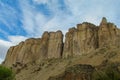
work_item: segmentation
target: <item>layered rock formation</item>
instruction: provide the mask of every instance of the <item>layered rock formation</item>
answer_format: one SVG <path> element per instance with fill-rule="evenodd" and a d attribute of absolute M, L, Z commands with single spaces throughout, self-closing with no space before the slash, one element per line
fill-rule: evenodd
<path fill-rule="evenodd" d="M 99 26 L 96 26 L 93 24 L 85 22 L 77 25 L 77 28 L 70 28 L 68 32 L 66 33 L 65 38 L 65 43 L 63 43 L 63 35 L 61 31 L 53 32 L 44 32 L 44 35 L 43 33 L 42 38 L 34 39 L 35 38 L 29 39 L 28 38 L 25 42 L 21 42 L 19 45 L 11 47 L 8 51 L 6 58 L 3 64 L 10 67 L 14 64 L 19 63 L 25 64 L 30 62 L 43 59 L 54 58 L 59 58 L 63 57 L 65 58 L 71 56 L 75 56 L 89 53 L 89 52 L 99 48 L 104 47 L 112 46 L 119 47 L 120 45 L 120 30 L 112 23 L 107 22 L 106 18 L 103 18 Z"/>
<path fill-rule="evenodd" d="M 115 46 L 118 47 L 120 46 L 120 32 L 119 32 L 120 30 L 112 23 L 107 22 L 106 18 L 104 16 L 99 26 L 98 27 L 90 23 L 85 22 L 81 24 L 79 24 L 78 23 L 77 28 L 73 28 L 69 29 L 69 30 L 66 35 L 63 54 L 64 54 L 63 57 L 66 57 L 79 55 L 90 53 L 89 52 L 94 50 L 98 48 L 105 47 Z"/>
<path fill-rule="evenodd" d="M 15 64 L 18 63 L 24 64 L 34 61 L 42 59 L 53 58 L 60 58 L 62 54 L 63 42 L 63 35 L 61 31 L 56 31 L 58 32 L 49 32 L 51 33 L 45 32 L 43 33 L 42 38 L 34 39 L 35 38 L 28 39 L 24 42 L 21 42 L 19 45 L 11 47 L 8 51 L 7 54 L 4 64 L 6 65 L 4 66 L 8 66 L 10 67 Z"/>
<path fill-rule="evenodd" d="M 66 38 L 64 46 L 64 52 L 63 50 L 64 57 L 70 56 L 74 56 L 83 54 L 89 52 L 90 50 L 94 50 L 94 49 L 98 48 L 98 42 L 97 38 L 98 40 L 97 32 L 98 34 L 97 30 L 98 32 L 98 27 L 97 27 L 94 25 L 90 23 L 84 22 L 86 23 L 79 24 L 78 23 L 77 28 L 78 29 L 74 28 L 69 29 L 69 30 L 66 35 Z"/>
<path fill-rule="evenodd" d="M 120 38 L 119 29 L 117 29 L 116 25 L 115 25 L 112 23 L 107 23 L 107 22 L 106 18 L 103 18 L 101 24 L 100 22 L 100 26 L 98 31 L 98 35 L 99 41 L 98 39 L 99 43 L 99 47 L 110 46 L 115 45 L 116 46 L 120 45 L 118 42 L 119 42 Z"/>

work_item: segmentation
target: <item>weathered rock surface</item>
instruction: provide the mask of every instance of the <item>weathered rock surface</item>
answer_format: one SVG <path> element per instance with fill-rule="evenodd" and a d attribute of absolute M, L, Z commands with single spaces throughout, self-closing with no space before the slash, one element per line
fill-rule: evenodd
<path fill-rule="evenodd" d="M 63 43 L 63 36 L 61 31 L 57 31 L 56 33 L 54 32 L 50 32 L 49 36 L 50 35 L 49 40 L 48 44 L 49 42 L 48 47 L 48 58 L 61 58 L 62 57 Z"/>
<path fill-rule="evenodd" d="M 102 47 L 112 47 L 110 46 L 120 47 L 120 29 L 117 28 L 116 25 L 112 24 L 114 23 L 107 22 L 106 18 L 103 17 L 103 18 L 99 26 L 98 27 L 90 23 L 85 22 L 81 24 L 79 24 L 78 23 L 77 28 L 78 29 L 74 28 L 69 29 L 69 30 L 66 35 L 64 46 L 63 57 L 66 57 L 80 55 L 89 53 L 89 52 Z"/>
<path fill-rule="evenodd" d="M 8 51 L 6 58 L 4 62 L 4 65 L 10 67 L 14 64 L 19 63 L 24 64 L 34 61 L 41 59 L 54 58 L 60 58 L 62 53 L 63 41 L 63 35 L 61 31 L 56 31 L 58 32 L 53 32 L 47 33 L 49 32 L 44 32 L 44 35 L 43 33 L 42 38 L 35 39 L 35 38 L 28 39 L 24 42 L 21 42 L 19 45 L 11 47 Z"/>
<path fill-rule="evenodd" d="M 120 43 L 118 43 L 119 41 L 117 40 L 120 40 L 120 38 L 119 29 L 116 27 L 117 26 L 112 23 L 109 23 L 108 21 L 108 24 L 106 18 L 103 18 L 101 23 L 99 27 L 98 33 L 99 43 L 99 47 L 111 46 L 114 45 L 115 46 L 120 45 Z"/>
<path fill-rule="evenodd" d="M 90 80 L 103 80 L 104 76 L 106 77 L 107 76 L 105 72 L 107 70 L 104 69 L 109 69 L 109 68 L 105 66 L 109 66 L 109 63 L 114 63 L 114 65 L 112 65 L 112 67 L 109 72 L 112 71 L 114 71 L 118 68 L 115 68 L 115 66 L 119 66 L 118 67 L 120 71 L 120 48 L 106 48 L 102 49 L 98 49 L 90 53 L 91 54 L 84 55 L 77 57 L 72 57 L 65 59 L 64 58 L 58 59 L 47 59 L 43 60 L 40 62 L 34 63 L 30 63 L 25 66 L 24 66 L 20 64 L 17 65 L 14 70 L 17 69 L 16 80 L 49 80 L 47 79 L 55 80 L 62 80 L 66 79 L 70 80 L 72 79 L 73 80 L 77 79 L 78 80 L 84 79 L 88 79 L 93 74 L 92 79 Z M 120 73 L 117 73 L 119 79 L 111 79 L 114 80 L 119 80 L 120 78 Z M 109 78 L 109 75 L 107 79 L 105 77 L 105 80 L 110 80 L 111 76 L 111 74 Z M 93 73 L 92 73 L 92 67 L 93 65 L 95 69 Z M 23 68 L 19 68 L 19 66 L 23 66 Z M 88 72 L 92 74 L 88 74 L 87 74 Z M 87 65 L 92 65 L 90 66 L 90 67 Z M 70 77 L 71 79 L 69 79 L 69 75 Z M 85 71 L 85 74 L 81 74 L 84 73 Z M 105 73 L 105 76 L 104 74 Z M 74 78 L 76 79 L 73 79 Z"/>
<path fill-rule="evenodd" d="M 90 51 L 90 50 L 94 50 L 94 49 L 98 48 L 98 40 L 97 40 L 98 38 L 97 33 L 98 29 L 99 28 L 94 25 L 90 23 L 84 22 L 86 23 L 79 24 L 77 25 L 77 29 L 73 28 L 69 29 L 69 30 L 66 35 L 66 38 L 64 46 L 64 52 L 63 50 L 64 57 L 79 55 L 83 54 Z"/>
<path fill-rule="evenodd" d="M 92 74 L 94 70 L 94 68 L 90 65 L 84 65 L 79 64 L 75 65 L 66 69 L 64 73 L 60 75 L 53 77 L 51 77 L 47 80 L 92 80 Z"/>
<path fill-rule="evenodd" d="M 21 42 L 19 45 L 11 47 L 8 51 L 6 58 L 3 64 L 9 67 L 10 67 L 14 64 L 18 63 L 25 64 L 34 61 L 43 59 L 54 58 L 59 58 L 64 57 L 64 58 L 72 56 L 76 56 L 89 53 L 89 52 L 97 49 L 103 47 L 109 47 L 111 46 L 120 47 L 120 29 L 117 28 L 113 23 L 107 22 L 106 18 L 103 18 L 99 26 L 96 26 L 93 24 L 86 22 L 77 25 L 77 28 L 70 28 L 68 32 L 66 33 L 65 38 L 65 43 L 63 43 L 63 35 L 61 31 L 53 32 L 44 32 L 44 35 L 43 33 L 42 38 L 34 39 L 35 38 L 28 39 L 24 42 Z"/>

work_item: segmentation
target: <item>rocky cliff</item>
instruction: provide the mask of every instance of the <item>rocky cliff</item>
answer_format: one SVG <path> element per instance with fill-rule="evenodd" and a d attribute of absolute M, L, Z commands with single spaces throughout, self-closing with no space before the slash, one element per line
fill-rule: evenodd
<path fill-rule="evenodd" d="M 66 34 L 65 35 L 65 42 L 63 42 L 63 35 L 61 31 L 51 32 L 44 32 L 41 38 L 31 38 L 24 41 L 15 46 L 10 47 L 10 48 L 7 53 L 5 60 L 3 63 L 4 66 L 9 67 L 15 72 L 15 76 L 16 80 L 120 80 L 120 76 L 119 78 L 120 72 L 120 29 L 117 28 L 115 24 L 109 22 L 108 23 L 106 18 L 103 18 L 99 26 L 97 26 L 91 23 L 85 22 L 82 23 L 77 25 L 77 27 L 70 28 Z"/>
<path fill-rule="evenodd" d="M 101 21 L 100 26 L 98 31 L 98 35 L 99 41 L 98 39 L 99 43 L 99 47 L 110 46 L 115 45 L 116 46 L 120 46 L 119 39 L 120 41 L 120 35 L 119 30 L 116 26 L 115 24 L 111 23 L 107 23 L 107 22 L 106 18 L 103 18 L 102 23 Z"/>
<path fill-rule="evenodd" d="M 76 28 L 70 28 L 69 30 L 65 35 L 65 41 L 63 44 L 63 35 L 61 31 L 53 32 L 44 32 L 41 38 L 36 39 L 34 38 L 28 39 L 24 42 L 22 42 L 16 46 L 11 47 L 8 51 L 7 54 L 6 58 L 3 64 L 6 66 L 11 67 L 15 64 L 17 63 L 26 64 L 30 62 L 34 62 L 35 61 L 44 59 L 59 58 L 64 58 L 81 55 L 86 54 L 99 48 L 104 47 L 109 47 L 113 46 L 118 47 L 120 46 L 120 31 L 113 23 L 107 22 L 106 18 L 103 18 L 99 26 L 97 26 L 93 24 L 87 22 L 81 23 L 83 24 L 78 24 Z"/>
<path fill-rule="evenodd" d="M 62 57 L 63 41 L 63 35 L 61 31 L 56 31 L 58 32 L 49 32 L 51 33 L 45 32 L 43 33 L 42 38 L 35 39 L 35 38 L 28 39 L 24 42 L 19 43 L 17 46 L 14 46 L 12 47 L 8 50 L 6 58 L 4 64 L 9 67 L 11 67 L 15 64 L 17 63 L 24 64 L 38 60 L 42 59 L 53 58 L 60 58 Z"/>
<path fill-rule="evenodd" d="M 120 41 L 119 43 L 120 37 L 120 32 L 119 32 L 120 30 L 112 23 L 107 22 L 106 18 L 103 17 L 103 18 L 99 26 L 96 26 L 93 24 L 85 22 L 81 24 L 79 24 L 78 23 L 77 28 L 70 28 L 68 32 L 67 31 L 65 38 L 66 36 L 65 41 L 63 55 L 63 57 L 66 57 L 79 55 L 90 53 L 89 52 L 102 47 L 106 47 L 115 46 L 119 47 L 120 45 Z"/>
<path fill-rule="evenodd" d="M 84 54 L 90 51 L 91 50 L 93 50 L 99 47 L 98 44 L 98 34 L 97 36 L 98 32 L 98 27 L 97 27 L 94 25 L 90 23 L 85 22 L 81 24 L 79 24 L 78 23 L 77 28 L 73 28 L 69 29 L 69 30 L 66 35 L 65 42 L 64 46 L 63 57 L 73 56 L 80 55 Z"/>

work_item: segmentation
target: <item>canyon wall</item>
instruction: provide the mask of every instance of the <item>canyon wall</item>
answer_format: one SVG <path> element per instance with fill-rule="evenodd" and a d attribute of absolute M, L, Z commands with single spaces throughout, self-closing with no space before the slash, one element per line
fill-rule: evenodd
<path fill-rule="evenodd" d="M 120 29 L 117 28 L 113 23 L 107 22 L 106 18 L 103 18 L 99 26 L 97 26 L 93 24 L 87 22 L 81 23 L 83 24 L 78 24 L 76 28 L 74 27 L 69 29 L 69 30 L 65 35 L 65 41 L 63 44 L 63 35 L 61 31 L 53 32 L 44 32 L 41 38 L 36 39 L 34 38 L 28 39 L 25 41 L 20 43 L 16 46 L 10 47 L 10 48 L 7 53 L 5 61 L 2 63 L 6 66 L 10 67 L 14 64 L 18 63 L 25 64 L 34 61 L 43 59 L 60 58 L 64 58 L 71 57 L 75 56 L 89 53 L 89 52 L 102 47 L 109 47 L 111 46 L 120 47 Z"/>
<path fill-rule="evenodd" d="M 7 53 L 5 61 L 2 63 L 6 66 L 10 67 L 15 64 L 17 63 L 24 64 L 34 61 L 42 59 L 53 58 L 61 58 L 62 56 L 63 40 L 63 35 L 61 31 L 56 31 L 58 32 L 45 32 L 43 33 L 42 38 L 35 39 L 35 38 L 28 39 L 24 42 L 19 43 L 17 46 L 10 47 L 10 48 Z"/>

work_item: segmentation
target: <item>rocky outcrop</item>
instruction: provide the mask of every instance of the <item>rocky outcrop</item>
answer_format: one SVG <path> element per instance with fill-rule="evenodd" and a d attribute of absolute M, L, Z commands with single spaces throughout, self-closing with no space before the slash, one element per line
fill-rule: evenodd
<path fill-rule="evenodd" d="M 120 45 L 118 42 L 120 42 L 117 40 L 120 40 L 119 29 L 116 27 L 117 26 L 112 23 L 107 22 L 106 18 L 103 18 L 100 24 L 98 32 L 98 36 L 99 40 L 98 39 L 99 43 L 99 47 L 102 47 L 116 45 L 114 46 Z"/>
<path fill-rule="evenodd" d="M 63 58 L 76 56 L 89 53 L 89 52 L 102 47 L 109 47 L 111 46 L 120 47 L 120 29 L 117 28 L 113 23 L 107 22 L 106 18 L 103 18 L 99 26 L 96 26 L 93 24 L 86 22 L 77 25 L 77 28 L 74 27 L 69 29 L 65 36 L 65 41 L 63 44 L 63 35 L 61 31 L 53 32 L 44 32 L 42 36 L 42 38 L 34 39 L 35 38 L 28 39 L 24 42 L 21 42 L 19 45 L 11 47 L 8 51 L 6 58 L 3 64 L 7 66 L 12 66 L 12 64 L 20 63 L 25 64 L 34 61 L 43 59 L 54 58 L 59 58 L 63 57 Z"/>
<path fill-rule="evenodd" d="M 6 66 L 10 67 L 15 64 L 17 63 L 26 64 L 26 63 L 42 59 L 53 58 L 60 58 L 62 54 L 63 40 L 63 35 L 61 31 L 56 31 L 58 32 L 53 32 L 47 33 L 49 32 L 44 32 L 44 35 L 43 33 L 42 38 L 35 39 L 35 38 L 28 39 L 24 42 L 21 42 L 19 45 L 11 47 L 8 51 L 7 54 L 6 58 L 3 64 Z"/>
<path fill-rule="evenodd" d="M 64 46 L 63 57 L 66 57 L 80 55 L 89 53 L 89 52 L 102 47 L 112 47 L 110 46 L 120 47 L 120 31 L 113 23 L 107 22 L 107 20 L 104 16 L 99 26 L 98 27 L 90 23 L 85 22 L 81 24 L 79 24 L 78 23 L 77 28 L 73 28 L 69 29 L 69 30 L 66 35 L 65 42 Z"/>
<path fill-rule="evenodd" d="M 50 37 L 49 36 L 49 41 L 48 44 L 49 42 L 48 47 L 48 58 L 61 58 L 62 54 L 63 46 L 63 36 L 61 31 L 56 32 L 58 33 L 52 32 L 49 33 Z"/>
<path fill-rule="evenodd" d="M 92 80 L 92 74 L 94 70 L 94 69 L 95 68 L 90 65 L 86 65 L 78 64 L 76 65 L 75 65 L 66 69 L 64 73 L 60 75 L 53 77 L 51 77 L 47 80 Z"/>
<path fill-rule="evenodd" d="M 97 33 L 98 29 L 99 28 L 94 25 L 90 23 L 84 22 L 86 23 L 79 24 L 77 25 L 77 29 L 73 28 L 69 29 L 69 30 L 66 35 L 66 38 L 64 46 L 64 52 L 63 50 L 64 57 L 73 56 L 80 55 L 88 52 L 97 48 L 98 46 L 98 40 L 97 40 L 98 38 Z"/>

